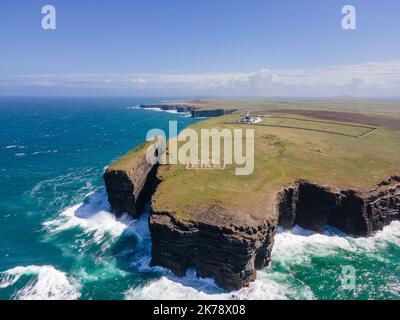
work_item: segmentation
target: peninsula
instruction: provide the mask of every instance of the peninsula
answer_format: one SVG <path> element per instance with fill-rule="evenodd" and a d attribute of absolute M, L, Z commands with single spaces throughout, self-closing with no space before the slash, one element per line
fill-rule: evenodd
<path fill-rule="evenodd" d="M 199 106 L 183 103 L 179 104 L 162 104 L 144 105 L 140 105 L 140 108 L 147 109 L 158 109 L 164 111 L 174 111 L 178 113 L 190 113 L 192 118 L 202 118 L 217 117 L 234 113 L 237 109 L 213 108 L 206 108 Z"/>
<path fill-rule="evenodd" d="M 149 165 L 144 158 L 148 143 L 134 150 L 115 162 L 106 170 L 104 177 L 111 206 L 117 214 L 128 212 L 135 217 L 139 216 L 145 201 L 151 200 L 151 212 L 149 223 L 152 239 L 152 264 L 165 267 L 183 277 L 189 267 L 195 267 L 200 277 L 213 277 L 217 284 L 226 289 L 233 290 L 248 286 L 256 277 L 256 270 L 266 267 L 271 261 L 271 252 L 277 227 L 291 228 L 295 225 L 321 233 L 325 225 L 330 225 L 355 236 L 369 237 L 394 220 L 400 220 L 400 116 L 390 102 L 346 101 L 246 102 L 241 108 L 238 102 L 207 102 L 203 105 L 216 105 L 225 110 L 234 110 L 228 114 L 196 123 L 190 127 L 197 131 L 203 128 L 231 129 L 251 127 L 255 132 L 255 166 L 253 174 L 246 176 L 234 175 L 234 166 L 228 165 L 222 170 L 189 170 L 183 165 Z M 246 108 L 263 120 L 259 123 L 250 125 L 237 123 Z"/>

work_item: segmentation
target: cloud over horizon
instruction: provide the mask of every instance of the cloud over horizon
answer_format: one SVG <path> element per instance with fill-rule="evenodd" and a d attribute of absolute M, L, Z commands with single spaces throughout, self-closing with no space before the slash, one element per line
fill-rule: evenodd
<path fill-rule="evenodd" d="M 100 73 L 92 74 L 60 74 L 18 75 L 0 76 L 0 94 L 42 94 L 46 95 L 63 94 L 71 95 L 75 94 L 138 95 L 169 96 L 199 96 L 257 96 L 318 97 L 344 95 L 349 95 L 358 97 L 387 96 L 399 96 L 400 88 L 400 59 L 382 62 L 375 62 L 345 66 L 338 66 L 304 69 L 283 69 L 277 70 L 263 69 L 249 73 L 240 72 L 224 73 L 195 73 L 191 74 L 183 73 L 137 73 L 115 74 Z"/>

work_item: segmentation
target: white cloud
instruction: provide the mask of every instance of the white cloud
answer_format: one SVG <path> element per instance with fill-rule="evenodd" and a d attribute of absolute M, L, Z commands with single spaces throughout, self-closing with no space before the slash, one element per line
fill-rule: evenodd
<path fill-rule="evenodd" d="M 167 92 L 173 95 L 186 94 L 215 95 L 272 96 L 327 96 L 338 95 L 373 96 L 399 95 L 400 89 L 400 60 L 377 62 L 346 66 L 337 66 L 321 68 L 272 70 L 264 69 L 251 73 L 236 72 L 232 73 L 214 73 L 192 74 L 168 73 L 92 74 L 35 75 L 25 75 L 0 77 L 0 93 L 6 88 L 22 89 L 32 87 L 49 87 L 49 86 L 71 90 L 75 89 L 106 90 L 128 93 L 141 93 L 162 94 Z"/>

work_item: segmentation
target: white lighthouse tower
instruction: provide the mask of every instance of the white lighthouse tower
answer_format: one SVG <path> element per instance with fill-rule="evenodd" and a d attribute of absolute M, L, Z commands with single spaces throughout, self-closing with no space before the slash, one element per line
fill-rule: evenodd
<path fill-rule="evenodd" d="M 250 111 L 248 110 L 246 110 L 246 113 L 244 117 L 240 118 L 239 123 L 244 124 L 255 124 L 262 121 L 260 117 L 254 118 L 250 116 Z"/>

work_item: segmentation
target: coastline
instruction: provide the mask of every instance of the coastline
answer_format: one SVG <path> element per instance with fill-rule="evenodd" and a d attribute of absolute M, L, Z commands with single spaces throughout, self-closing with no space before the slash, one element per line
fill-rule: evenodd
<path fill-rule="evenodd" d="M 197 204 L 191 203 L 191 209 L 182 215 L 160 202 L 160 198 L 169 199 L 167 203 L 179 202 L 174 195 L 161 191 L 170 178 L 163 177 L 164 165 L 157 172 L 155 193 L 146 197 L 152 199 L 150 219 L 150 231 L 152 238 L 152 265 L 166 267 L 178 276 L 184 276 L 189 268 L 195 267 L 199 276 L 214 278 L 217 284 L 226 289 L 235 290 L 249 286 L 256 278 L 256 269 L 262 269 L 270 264 L 276 229 L 281 226 L 291 229 L 296 225 L 317 232 L 322 232 L 325 227 L 329 225 L 349 234 L 368 238 L 393 221 L 400 219 L 398 209 L 400 205 L 400 188 L 399 179 L 396 175 L 386 181 L 383 176 L 378 185 L 359 189 L 343 184 L 318 185 L 318 181 L 288 181 L 293 186 L 279 185 L 268 201 L 271 210 L 254 215 L 251 211 L 233 208 L 221 202 L 216 202 Z M 143 175 L 142 171 L 132 170 L 124 185 L 132 184 L 132 189 L 135 190 L 135 180 L 144 181 L 143 177 L 138 179 L 136 175 Z M 115 198 L 113 190 L 120 190 L 117 181 L 114 186 L 108 184 L 109 199 Z M 132 206 L 134 212 L 135 203 L 126 196 L 127 206 Z M 109 180 L 109 174 L 106 170 L 105 181 Z M 201 125 L 210 125 L 209 121 Z M 190 175 L 186 172 L 182 172 L 183 175 Z M 115 196 L 120 199 L 124 197 Z"/>

